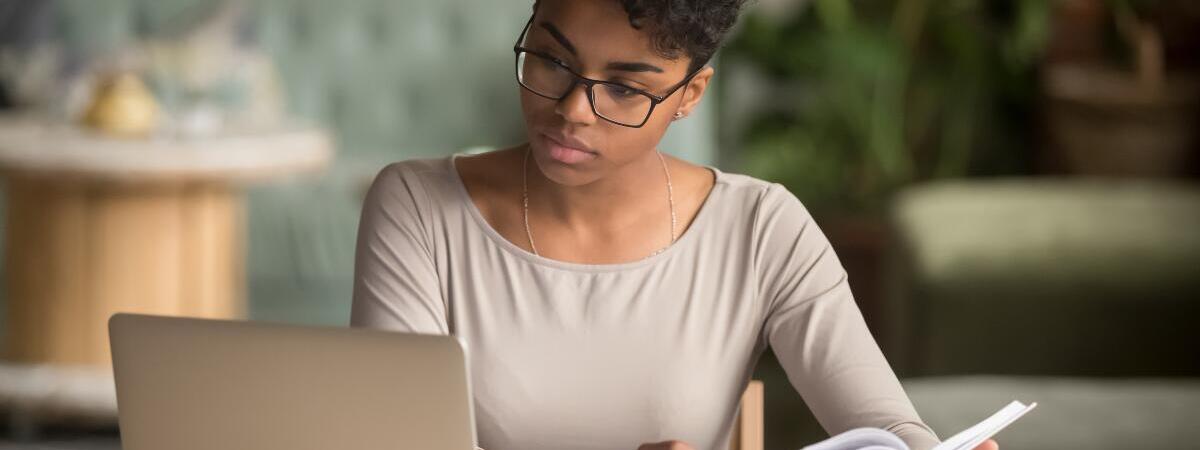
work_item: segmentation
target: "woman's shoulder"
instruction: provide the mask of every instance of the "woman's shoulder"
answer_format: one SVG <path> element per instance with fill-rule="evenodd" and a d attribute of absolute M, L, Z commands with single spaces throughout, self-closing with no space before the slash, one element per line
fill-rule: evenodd
<path fill-rule="evenodd" d="M 743 205 L 753 216 L 772 215 L 783 213 L 792 215 L 807 216 L 808 212 L 797 196 L 784 186 L 778 183 L 743 174 L 722 172 L 718 172 L 717 183 L 721 188 L 722 194 L 725 198 L 723 203 Z"/>
<path fill-rule="evenodd" d="M 392 205 L 407 205 L 433 213 L 437 210 L 458 210 L 468 198 L 480 195 L 490 196 L 504 194 L 509 187 L 503 184 L 503 176 L 498 176 L 497 170 L 503 170 L 510 156 L 508 149 L 470 155 L 462 154 L 441 157 L 408 159 L 390 163 L 380 170 L 371 185 L 367 200 Z"/>
<path fill-rule="evenodd" d="M 382 168 L 376 176 L 375 183 L 389 183 L 418 181 L 418 179 L 432 179 L 445 178 L 451 175 L 452 161 L 453 156 L 446 157 L 420 158 L 407 159 L 389 163 Z"/>
<path fill-rule="evenodd" d="M 453 167 L 453 156 L 407 159 L 388 163 L 378 171 L 370 185 L 365 199 L 367 207 L 377 207 L 387 210 L 399 209 L 421 211 L 429 213 L 440 207 L 450 206 L 458 195 L 457 179 Z"/>
<path fill-rule="evenodd" d="M 380 170 L 375 179 L 374 184 L 401 188 L 429 190 L 448 193 L 457 193 L 460 184 L 473 184 L 483 182 L 496 178 L 489 173 L 507 153 L 504 149 L 485 153 L 471 155 L 459 154 L 437 157 L 407 159 L 393 162 L 388 164 Z"/>
<path fill-rule="evenodd" d="M 524 154 L 522 145 L 469 155 L 462 155 L 454 158 L 453 168 L 465 187 L 472 193 L 483 192 L 506 192 L 512 190 L 514 186 L 519 185 L 518 181 Z"/>

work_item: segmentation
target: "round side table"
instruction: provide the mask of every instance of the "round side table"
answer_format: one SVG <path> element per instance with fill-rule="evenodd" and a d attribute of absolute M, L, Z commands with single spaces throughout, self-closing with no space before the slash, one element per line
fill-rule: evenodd
<path fill-rule="evenodd" d="M 332 160 L 331 138 L 321 130 L 304 127 L 232 131 L 200 138 L 149 138 L 136 140 L 108 138 L 74 126 L 49 124 L 17 117 L 0 117 L 0 168 L 6 195 L 4 268 L 7 288 L 6 360 L 18 363 L 107 367 L 110 363 L 106 321 L 115 312 L 231 318 L 244 315 L 244 185 L 282 175 L 322 169 Z"/>

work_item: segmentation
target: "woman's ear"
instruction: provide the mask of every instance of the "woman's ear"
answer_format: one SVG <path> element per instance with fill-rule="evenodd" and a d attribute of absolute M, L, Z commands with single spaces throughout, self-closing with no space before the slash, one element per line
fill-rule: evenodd
<path fill-rule="evenodd" d="M 682 95 L 683 99 L 677 109 L 677 118 L 681 118 L 690 115 L 694 108 L 698 106 L 715 71 L 713 67 L 706 66 L 700 70 L 696 74 L 683 89 Z"/>

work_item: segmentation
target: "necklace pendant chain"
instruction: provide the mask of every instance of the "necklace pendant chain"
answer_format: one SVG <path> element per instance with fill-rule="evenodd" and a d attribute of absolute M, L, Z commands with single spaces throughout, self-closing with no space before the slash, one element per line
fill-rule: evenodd
<path fill-rule="evenodd" d="M 666 182 L 670 215 L 670 243 L 666 246 L 656 251 L 647 257 L 658 255 L 674 244 L 677 239 L 677 217 L 673 193 L 673 186 L 668 166 L 662 153 L 657 150 L 654 150 L 662 166 L 666 178 Z M 524 226 L 530 248 L 533 254 L 540 256 L 535 244 L 529 221 L 528 165 L 531 149 L 527 149 L 524 156 L 522 183 L 523 188 L 522 197 Z"/>

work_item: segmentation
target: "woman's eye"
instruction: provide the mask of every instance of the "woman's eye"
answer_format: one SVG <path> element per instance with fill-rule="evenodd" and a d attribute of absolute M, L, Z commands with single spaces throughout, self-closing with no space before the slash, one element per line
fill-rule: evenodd
<path fill-rule="evenodd" d="M 565 68 L 569 67 L 569 64 L 564 60 L 554 56 L 549 56 L 546 58 L 549 63 Z"/>
<path fill-rule="evenodd" d="M 615 96 L 624 98 L 633 96 L 637 95 L 637 91 L 633 89 L 624 86 L 616 85 L 608 85 L 609 91 Z"/>
<path fill-rule="evenodd" d="M 561 69 L 561 64 L 555 60 L 548 58 L 537 58 L 542 66 L 547 69 L 553 70 L 557 70 Z"/>

